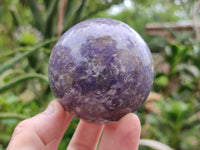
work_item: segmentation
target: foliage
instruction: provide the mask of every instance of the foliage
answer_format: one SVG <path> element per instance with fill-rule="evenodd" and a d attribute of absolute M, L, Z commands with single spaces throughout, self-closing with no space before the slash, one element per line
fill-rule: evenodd
<path fill-rule="evenodd" d="M 163 95 L 168 99 L 156 103 L 154 106 L 161 110 L 158 114 L 149 114 L 146 121 L 157 129 L 152 129 L 152 136 L 154 136 L 162 141 L 167 144 L 176 149 L 196 149 L 199 145 L 199 134 L 197 134 L 200 127 L 199 124 L 199 113 L 200 91 L 200 64 L 199 66 L 200 59 L 200 55 L 199 42 L 195 43 L 193 42 L 189 44 L 183 44 L 181 40 L 180 42 L 168 44 L 164 53 L 163 54 L 164 60 L 169 64 L 170 68 L 167 73 L 157 73 L 155 77 L 154 90 L 164 94 Z M 162 130 L 163 126 L 166 129 L 161 132 L 157 132 Z"/>
<path fill-rule="evenodd" d="M 153 109 L 156 111 L 146 111 L 145 104 L 137 113 L 140 118 L 142 127 L 142 133 L 141 138 L 147 138 L 160 141 L 176 149 L 184 150 L 191 149 L 199 149 L 200 138 L 198 133 L 200 129 L 199 122 L 200 92 L 200 43 L 194 38 L 193 34 L 189 34 L 179 33 L 171 31 L 175 41 L 170 43 L 163 37 L 151 37 L 146 34 L 145 29 L 146 22 L 174 22 L 178 20 L 190 19 L 192 15 L 192 7 L 196 1 L 186 1 L 182 0 L 178 1 L 173 0 L 167 1 L 154 0 L 150 1 L 140 0 L 133 0 L 129 2 L 133 5 L 129 8 L 123 5 L 123 0 L 53 0 L 11 0 L 0 0 L 0 125 L 0 149 L 5 149 L 9 141 L 14 128 L 19 121 L 32 116 L 44 110 L 50 100 L 54 99 L 48 84 L 48 61 L 51 50 L 58 38 L 63 32 L 76 23 L 82 20 L 95 17 L 111 17 L 125 22 L 137 30 L 148 43 L 152 51 L 157 53 L 163 58 L 163 62 L 155 66 L 155 81 L 152 90 L 162 95 L 162 100 L 153 103 Z M 78 123 L 78 119 L 73 119 L 58 149 L 64 149 L 67 145 Z M 107 10 L 116 6 L 122 8 L 120 13 L 114 15 L 109 13 Z M 169 69 L 164 72 L 159 72 L 158 68 L 164 63 L 168 65 Z M 144 146 L 139 149 L 149 149 Z M 175 3 L 180 2 L 180 4 Z"/>

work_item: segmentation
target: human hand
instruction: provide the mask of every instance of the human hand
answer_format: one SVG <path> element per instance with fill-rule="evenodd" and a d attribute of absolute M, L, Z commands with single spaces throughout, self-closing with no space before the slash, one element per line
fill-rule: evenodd
<path fill-rule="evenodd" d="M 48 106 L 45 111 L 31 118 L 25 120 L 19 123 L 15 129 L 9 144 L 6 150 L 53 150 L 57 149 L 60 142 L 65 132 L 73 117 L 71 114 L 64 110 L 64 109 L 57 100 L 53 100 Z M 138 149 L 141 128 L 139 119 L 135 114 L 131 113 L 121 118 L 118 122 L 106 125 L 99 125 L 85 122 L 81 119 L 74 134 L 66 150 L 95 150 L 99 141 L 101 133 L 103 132 L 99 146 L 98 150 L 134 150 Z"/>

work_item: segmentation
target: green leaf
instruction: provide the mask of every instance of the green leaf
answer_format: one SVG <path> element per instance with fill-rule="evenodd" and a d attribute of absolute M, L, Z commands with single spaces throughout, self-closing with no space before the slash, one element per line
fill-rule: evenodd
<path fill-rule="evenodd" d="M 86 4 L 87 0 L 82 0 L 82 2 L 80 6 L 76 12 L 74 17 L 73 24 L 76 24 L 79 20 L 81 16 L 83 10 Z"/>
<path fill-rule="evenodd" d="M 51 1 L 47 9 L 47 14 L 45 18 L 44 29 L 44 35 L 45 37 L 49 37 L 53 36 L 53 32 L 54 26 L 57 24 L 53 23 L 57 21 L 57 14 L 58 2 L 60 1 L 56 0 L 51 0 Z"/>
<path fill-rule="evenodd" d="M 0 86 L 0 92 L 2 92 L 11 88 L 20 83 L 30 79 L 36 78 L 46 81 L 48 84 L 48 77 L 45 76 L 40 74 L 26 74 L 28 75 L 23 75 L 9 82 L 2 86 Z"/>
<path fill-rule="evenodd" d="M 69 18 L 73 16 L 73 14 L 75 11 L 76 3 L 75 2 L 77 1 L 73 0 L 70 0 L 72 1 L 68 0 L 67 2 L 66 11 L 65 9 L 65 14 L 63 22 L 64 27 L 65 31 L 68 27 L 69 22 Z"/>
<path fill-rule="evenodd" d="M 13 21 L 15 25 L 15 26 L 19 26 L 20 22 L 20 18 L 17 13 L 15 8 L 13 8 L 11 7 L 10 9 L 13 20 Z"/>
<path fill-rule="evenodd" d="M 29 117 L 21 114 L 20 114 L 9 112 L 0 112 L 0 119 L 4 118 L 8 119 L 9 118 L 13 118 L 23 120 Z"/>
<path fill-rule="evenodd" d="M 169 81 L 167 77 L 167 76 L 162 75 L 162 76 L 159 77 L 155 79 L 154 83 L 160 86 L 164 87 L 168 85 Z"/>
<path fill-rule="evenodd" d="M 33 47 L 28 51 L 27 51 L 20 55 L 10 60 L 9 60 L 3 64 L 1 65 L 0 70 L 0 74 L 6 70 L 10 68 L 23 59 L 30 55 L 34 52 L 38 50 L 40 48 L 44 46 L 52 43 L 53 42 L 57 41 L 57 38 L 52 38 L 54 39 L 50 39 L 37 45 Z"/>
<path fill-rule="evenodd" d="M 47 23 L 50 18 L 51 20 L 51 18 L 54 12 L 55 14 L 56 12 L 56 8 L 58 4 L 58 1 L 56 0 L 51 0 L 50 3 L 49 7 L 47 9 L 47 13 L 45 21 L 46 20 Z"/>
<path fill-rule="evenodd" d="M 28 0 L 28 4 L 31 9 L 33 16 L 34 21 L 37 28 L 41 31 L 45 30 L 44 29 L 44 20 L 41 12 L 39 8 L 38 7 L 39 4 L 38 4 L 36 0 Z"/>

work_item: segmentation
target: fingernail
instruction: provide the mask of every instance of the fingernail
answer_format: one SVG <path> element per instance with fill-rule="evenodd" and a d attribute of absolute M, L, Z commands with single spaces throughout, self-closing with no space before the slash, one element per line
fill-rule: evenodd
<path fill-rule="evenodd" d="M 45 110 L 44 113 L 46 113 L 50 114 L 55 112 L 56 108 L 56 102 L 55 101 L 51 101 L 48 106 Z"/>

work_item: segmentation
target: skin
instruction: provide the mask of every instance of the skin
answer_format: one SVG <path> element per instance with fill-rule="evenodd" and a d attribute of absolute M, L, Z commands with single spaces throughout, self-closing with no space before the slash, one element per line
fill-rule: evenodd
<path fill-rule="evenodd" d="M 25 120 L 19 123 L 15 129 L 9 144 L 6 150 L 55 150 L 58 146 L 73 116 L 64 110 L 64 109 L 57 100 L 53 100 L 48 106 L 45 111 L 31 118 Z M 80 122 L 66 150 L 95 150 L 99 141 L 99 150 L 121 150 L 123 147 L 123 150 L 137 150 L 138 148 L 141 128 L 139 119 L 135 114 L 131 113 L 126 115 L 122 118 L 116 123 L 105 125 L 101 125 L 88 123 L 82 120 Z M 101 133 L 102 134 L 101 141 L 100 138 Z"/>

